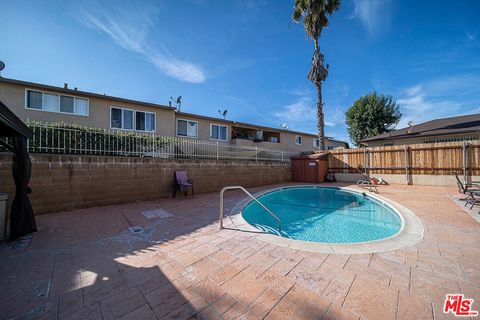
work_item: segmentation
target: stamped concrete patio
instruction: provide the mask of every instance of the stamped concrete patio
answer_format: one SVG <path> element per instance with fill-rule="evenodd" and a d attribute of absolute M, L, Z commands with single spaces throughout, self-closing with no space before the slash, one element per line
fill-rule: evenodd
<path fill-rule="evenodd" d="M 441 312 L 446 293 L 464 293 L 466 297 L 475 299 L 474 308 L 480 310 L 480 225 L 449 197 L 457 194 L 454 188 L 414 186 L 381 186 L 381 195 L 409 208 L 420 218 L 425 230 L 424 239 L 416 245 L 391 252 L 351 255 L 313 253 L 283 248 L 260 241 L 254 233 L 218 228 L 219 193 L 201 195 L 194 199 L 167 199 L 38 216 L 39 232 L 20 242 L 0 246 L 0 319 L 284 319 L 445 319 L 454 317 Z M 231 192 L 226 196 L 226 207 L 230 208 L 244 197 L 241 193 Z M 131 226 L 142 226 L 138 232 L 128 231 Z M 273 186 L 251 189 L 256 192 Z"/>

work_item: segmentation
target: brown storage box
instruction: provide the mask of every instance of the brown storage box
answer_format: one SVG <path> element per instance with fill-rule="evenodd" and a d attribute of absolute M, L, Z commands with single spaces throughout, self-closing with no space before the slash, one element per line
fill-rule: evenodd
<path fill-rule="evenodd" d="M 328 171 L 328 162 L 326 154 L 316 154 L 311 156 L 305 157 L 295 157 L 291 159 L 292 167 L 292 182 L 316 183 L 320 183 L 325 181 L 325 177 Z"/>

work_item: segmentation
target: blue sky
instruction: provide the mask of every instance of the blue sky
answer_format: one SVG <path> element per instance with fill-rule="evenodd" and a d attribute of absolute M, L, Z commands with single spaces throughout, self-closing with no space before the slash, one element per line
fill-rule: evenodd
<path fill-rule="evenodd" d="M 314 45 L 305 37 L 302 25 L 290 24 L 292 1 L 235 0 L 121 1 L 5 1 L 1 2 L 0 19 L 1 40 L 0 59 L 7 64 L 2 76 L 60 86 L 65 82 L 78 89 L 146 101 L 167 104 L 170 96 L 183 95 L 183 111 L 218 117 L 218 109 L 228 109 L 228 119 L 277 127 L 286 122 L 291 129 L 316 133 L 315 88 L 306 78 Z M 324 30 L 320 42 L 321 48 L 330 66 L 329 76 L 324 85 L 326 135 L 348 140 L 344 114 L 357 98 L 371 91 L 392 95 L 400 105 L 403 116 L 399 128 L 411 120 L 416 123 L 440 117 L 480 112 L 480 1 L 343 0 L 341 10 L 332 17 L 330 27 Z"/>

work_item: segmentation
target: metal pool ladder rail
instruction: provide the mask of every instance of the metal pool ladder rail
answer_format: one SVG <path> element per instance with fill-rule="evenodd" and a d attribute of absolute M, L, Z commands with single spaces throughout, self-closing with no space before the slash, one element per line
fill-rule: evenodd
<path fill-rule="evenodd" d="M 224 209 L 224 192 L 228 190 L 241 190 L 257 203 L 270 214 L 273 218 L 277 220 L 279 224 L 278 226 L 278 230 L 281 235 L 282 221 L 270 210 L 260 202 L 260 201 L 244 188 L 240 186 L 227 186 L 222 189 L 220 193 L 220 213 L 219 217 L 220 223 L 220 229 L 224 228 L 223 227 Z"/>

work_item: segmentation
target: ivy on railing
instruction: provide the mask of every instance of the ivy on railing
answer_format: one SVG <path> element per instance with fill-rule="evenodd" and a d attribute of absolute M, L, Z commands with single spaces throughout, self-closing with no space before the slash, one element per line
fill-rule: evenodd
<path fill-rule="evenodd" d="M 47 123 L 36 121 L 27 121 L 26 123 L 33 132 L 33 137 L 28 140 L 29 153 L 97 155 L 141 157 L 180 158 L 227 159 L 232 159 L 282 161 L 289 161 L 291 156 L 295 156 L 299 153 L 278 150 L 265 149 L 254 147 L 236 146 L 227 142 L 207 141 L 196 139 L 180 137 L 160 136 L 153 133 L 147 133 L 132 131 L 94 128 L 60 122 Z"/>
<path fill-rule="evenodd" d="M 29 151 L 32 152 L 64 153 L 69 154 L 96 154 L 115 155 L 146 156 L 157 148 L 157 150 L 167 147 L 171 147 L 175 142 L 173 137 L 157 136 L 153 134 L 143 134 L 135 132 L 86 127 L 62 122 L 46 123 L 35 121 L 27 121 L 26 123 L 34 133 L 33 138 L 29 140 Z"/>

